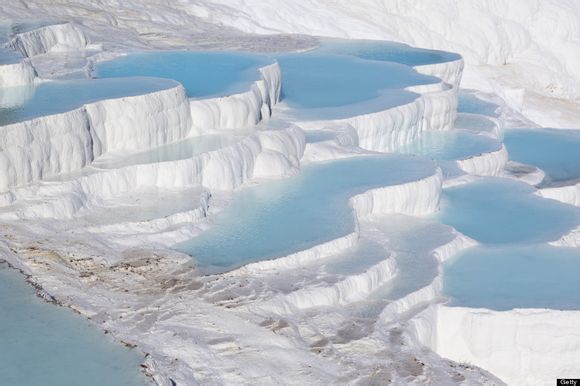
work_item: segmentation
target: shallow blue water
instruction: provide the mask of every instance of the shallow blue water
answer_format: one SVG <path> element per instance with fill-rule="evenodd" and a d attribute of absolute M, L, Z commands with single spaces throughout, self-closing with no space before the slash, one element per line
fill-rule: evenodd
<path fill-rule="evenodd" d="M 580 249 L 554 247 L 544 243 L 558 239 L 580 224 L 580 212 L 577 208 L 533 195 L 533 188 L 526 184 L 505 179 L 487 179 L 444 190 L 439 219 L 478 241 L 483 245 L 465 251 L 444 264 L 444 293 L 451 298 L 450 305 L 503 310 L 524 308 L 580 309 L 580 281 L 577 274 L 580 269 Z"/>
<path fill-rule="evenodd" d="M 320 47 L 316 52 L 352 55 L 364 59 L 370 60 L 394 62 L 404 64 L 408 66 L 414 66 L 441 63 L 459 60 L 461 56 L 455 53 L 411 47 L 405 44 L 385 41 L 361 40 L 322 39 Z"/>
<path fill-rule="evenodd" d="M 492 118 L 486 116 L 466 113 L 458 113 L 454 125 L 454 129 L 461 129 L 476 133 L 487 135 L 497 138 L 503 142 L 504 135 L 503 130 Z"/>
<path fill-rule="evenodd" d="M 89 386 L 112 385 L 141 385 L 148 384 L 147 378 L 141 374 L 139 366 L 143 360 L 143 356 L 111 341 L 83 318 L 66 309 L 47 304 L 36 296 L 32 288 L 24 282 L 23 277 L 0 263 L 0 383 L 7 385 L 43 385 L 48 386 L 85 385 Z"/>
<path fill-rule="evenodd" d="M 420 158 L 400 155 L 360 157 L 308 166 L 299 174 L 290 178 L 244 189 L 236 193 L 230 205 L 215 217 L 216 222 L 210 229 L 194 239 L 176 246 L 176 248 L 189 254 L 201 265 L 229 268 L 264 259 L 287 255 L 348 234 L 354 229 L 354 222 L 348 199 L 354 195 L 375 187 L 404 183 L 434 174 L 433 162 Z"/>
<path fill-rule="evenodd" d="M 515 181 L 496 179 L 488 179 L 444 190 L 442 210 L 438 218 L 485 245 L 469 249 L 444 264 L 444 292 L 451 300 L 449 305 L 506 310 L 517 308 L 544 308 L 574 310 L 580 309 L 580 281 L 577 274 L 580 270 L 580 249 L 555 247 L 544 243 L 558 239 L 580 224 L 580 214 L 577 208 L 535 196 L 532 187 Z M 543 185 L 556 185 L 580 178 L 580 131 L 561 131 L 546 129 L 505 130 L 504 141 L 511 160 L 538 166 L 547 173 Z M 464 92 L 460 94 L 459 111 L 496 116 L 496 106 Z M 459 115 L 456 125 L 468 129 L 475 124 L 477 130 L 481 130 L 479 117 Z"/>
<path fill-rule="evenodd" d="M 389 253 L 386 248 L 378 243 L 368 240 L 360 240 L 354 247 L 344 250 L 341 254 L 341 258 L 337 259 L 333 258 L 329 263 L 325 265 L 325 271 L 330 273 L 342 275 L 346 276 L 359 274 L 365 271 L 370 267 L 384 260 L 389 257 Z"/>
<path fill-rule="evenodd" d="M 450 306 L 482 307 L 497 310 L 509 310 L 515 308 L 545 308 L 571 310 L 580 310 L 580 248 L 563 248 L 546 245 L 527 245 L 521 246 L 496 248 L 490 247 L 478 247 L 470 249 L 453 259 L 445 263 L 444 278 L 444 291 L 451 299 Z"/>
<path fill-rule="evenodd" d="M 459 94 L 458 103 L 458 113 L 466 113 L 486 115 L 492 117 L 498 117 L 497 110 L 499 106 L 490 102 L 485 101 L 476 97 L 473 92 L 468 91 L 464 90 L 460 90 Z"/>
<path fill-rule="evenodd" d="M 494 179 L 490 178 L 459 186 L 445 189 L 442 198 L 441 212 L 437 216 L 442 222 L 452 226 L 462 233 L 482 243 L 494 244 L 537 243 L 556 240 L 580 224 L 580 214 L 577 208 L 533 195 L 533 188 L 526 184 L 505 179 Z"/>
<path fill-rule="evenodd" d="M 580 179 L 580 130 L 529 129 L 515 129 L 505 131 L 505 144 L 510 156 L 511 160 L 533 165 L 542 169 L 546 174 L 546 178 L 543 182 L 543 185 L 548 185 L 561 184 L 568 180 L 576 180 Z"/>
<path fill-rule="evenodd" d="M 144 94 L 177 86 L 176 82 L 166 79 L 134 77 L 136 78 L 85 80 L 61 80 L 42 83 L 31 90 L 27 100 L 17 106 L 0 106 L 0 126 L 23 121 L 43 116 L 56 114 L 72 110 L 85 104 L 105 99 L 110 99 Z M 23 88 L 3 89 L 4 92 L 21 92 Z"/>
<path fill-rule="evenodd" d="M 4 48 L 0 48 L 0 65 L 11 64 L 20 62 L 23 58 L 21 54 L 17 52 L 10 49 Z"/>
<path fill-rule="evenodd" d="M 184 86 L 189 97 L 194 98 L 205 98 L 221 96 L 247 91 L 251 83 L 259 78 L 258 68 L 270 64 L 273 60 L 265 56 L 231 52 L 162 51 L 131 54 L 108 61 L 96 64 L 95 74 L 100 78 L 138 76 L 144 76 L 174 79 Z"/>
<path fill-rule="evenodd" d="M 143 152 L 117 158 L 98 160 L 92 165 L 99 168 L 119 168 L 131 165 L 157 163 L 162 162 L 175 161 L 190 158 L 203 153 L 213 151 L 232 144 L 239 141 L 241 137 L 239 136 L 224 134 L 212 134 L 189 138 Z"/>
<path fill-rule="evenodd" d="M 502 146 L 499 142 L 489 137 L 468 133 L 453 131 L 448 131 L 434 132 L 432 131 L 423 133 L 420 138 L 407 145 L 396 150 L 402 153 L 415 154 L 429 157 L 438 160 L 459 160 L 464 159 L 484 153 L 498 150 Z"/>
<path fill-rule="evenodd" d="M 283 83 L 283 99 L 290 107 L 307 111 L 300 111 L 306 118 L 342 118 L 380 110 L 413 101 L 418 95 L 401 89 L 410 86 L 437 83 L 439 79 L 429 76 L 421 75 L 410 68 L 401 64 L 363 60 L 352 56 L 314 53 L 278 55 L 277 59 L 282 69 Z"/>

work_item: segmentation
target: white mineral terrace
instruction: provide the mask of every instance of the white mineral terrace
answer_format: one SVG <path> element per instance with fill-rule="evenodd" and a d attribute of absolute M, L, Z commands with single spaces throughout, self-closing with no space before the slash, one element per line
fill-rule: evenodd
<path fill-rule="evenodd" d="M 145 355 L 144 370 L 157 385 L 190 385 L 207 383 L 306 384 L 354 383 L 433 384 L 552 384 L 556 378 L 580 376 L 580 308 L 515 307 L 507 310 L 456 305 L 446 291 L 446 266 L 466 251 L 495 244 L 443 221 L 441 212 L 452 210 L 457 189 L 500 181 L 539 211 L 568 211 L 570 220 L 544 239 L 528 242 L 568 249 L 580 248 L 580 184 L 575 180 L 555 186 L 542 186 L 551 174 L 537 166 L 511 160 L 503 132 L 526 121 L 514 109 L 514 97 L 495 106 L 475 92 L 460 90 L 465 61 L 456 56 L 419 64 L 397 64 L 421 81 L 373 91 L 348 104 L 331 101 L 307 112 L 285 100 L 284 62 L 267 55 L 267 64 L 256 66 L 241 92 L 198 98 L 188 97 L 188 87 L 170 79 L 49 79 L 37 77 L 70 62 L 70 78 L 88 74 L 101 60 L 145 50 L 175 49 L 181 40 L 164 47 L 156 34 L 168 26 L 164 16 L 135 33 L 122 29 L 138 20 L 118 19 L 113 29 L 105 12 L 92 24 L 76 6 L 65 12 L 75 21 L 42 26 L 11 35 L 3 48 L 19 53 L 20 59 L 0 66 L 0 259 L 23 271 L 45 296 L 75 310 L 115 338 Z M 325 23 L 319 27 L 309 12 L 304 27 L 258 16 L 259 26 L 238 15 L 241 30 L 263 33 L 276 30 L 270 24 L 279 23 L 283 31 L 332 36 L 370 38 L 380 20 L 351 34 Z M 246 35 L 271 50 L 300 51 L 300 37 L 265 36 Z M 235 23 L 223 14 L 229 5 L 217 0 L 203 2 L 191 12 L 198 18 L 211 10 L 224 26 Z M 504 50 L 518 52 L 530 37 L 514 24 L 515 42 Z M 559 95 L 577 95 L 577 86 L 565 88 L 559 75 L 549 72 Z M 74 84 L 106 90 L 95 96 L 71 96 Z M 470 62 L 477 61 L 479 49 L 494 58 L 505 52 L 474 46 L 466 50 Z M 359 56 L 351 62 L 378 69 L 382 60 Z M 398 39 L 434 46 L 421 32 Z M 282 11 L 312 3 L 313 14 L 319 14 L 315 1 L 280 4 Z M 457 48 L 475 37 L 454 38 L 444 49 Z M 248 48 L 237 41 L 221 42 L 220 49 Z M 62 108 L 52 111 L 52 95 L 61 95 Z M 11 17 L 23 9 L 0 6 Z M 271 5 L 247 5 L 266 13 Z M 321 112 L 340 111 L 339 118 L 332 119 Z M 328 70 L 328 80 L 346 75 Z M 561 68 L 569 71 L 570 58 L 563 58 Z M 40 6 L 25 15 L 39 18 Z M 167 17 L 178 25 L 180 11 Z M 507 81 L 499 78 L 486 92 Z M 328 56 L 339 63 L 346 54 Z M 98 38 L 107 31 L 120 37 Z M 479 76 L 469 71 L 470 85 Z M 463 153 L 453 151 L 467 143 Z M 200 38 L 197 49 L 208 42 Z"/>

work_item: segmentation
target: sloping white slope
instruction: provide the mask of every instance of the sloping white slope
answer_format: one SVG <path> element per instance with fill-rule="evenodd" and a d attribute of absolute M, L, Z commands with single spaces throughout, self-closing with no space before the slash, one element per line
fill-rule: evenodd
<path fill-rule="evenodd" d="M 493 1 L 473 0 L 462 1 L 452 0 L 431 1 L 427 0 L 360 0 L 356 2 L 341 0 L 330 2 L 319 0 L 300 0 L 289 2 L 258 0 L 206 0 L 204 5 L 188 6 L 193 13 L 214 23 L 232 26 L 248 32 L 259 33 L 292 32 L 336 37 L 393 40 L 405 42 L 419 47 L 438 48 L 461 53 L 469 64 L 501 66 L 505 64 L 524 66 L 527 70 L 522 79 L 529 88 L 534 88 L 544 94 L 574 99 L 580 97 L 580 74 L 576 69 L 580 51 L 580 3 L 573 0 L 497 0 Z"/>
<path fill-rule="evenodd" d="M 20 52 L 23 56 L 30 57 L 54 51 L 72 51 L 85 48 L 88 44 L 88 40 L 84 33 L 79 26 L 73 23 L 65 23 L 46 26 L 26 32 L 18 34 L 6 45 L 9 47 Z"/>

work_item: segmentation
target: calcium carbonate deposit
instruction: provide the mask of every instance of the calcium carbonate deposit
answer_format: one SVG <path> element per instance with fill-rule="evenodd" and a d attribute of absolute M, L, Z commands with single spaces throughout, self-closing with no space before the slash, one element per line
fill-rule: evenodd
<path fill-rule="evenodd" d="M 573 0 L 385 0 L 338 1 L 186 0 L 178 2 L 26 0 L 0 3 L 0 348 L 0 383 L 59 385 L 336 384 L 549 385 L 559 378 L 580 378 L 580 189 L 580 71 L 580 4 Z"/>

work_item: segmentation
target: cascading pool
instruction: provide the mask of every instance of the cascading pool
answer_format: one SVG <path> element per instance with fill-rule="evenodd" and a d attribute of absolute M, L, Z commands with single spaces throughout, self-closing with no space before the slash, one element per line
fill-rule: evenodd
<path fill-rule="evenodd" d="M 503 141 L 504 135 L 503 130 L 498 123 L 493 120 L 493 118 L 477 114 L 465 113 L 458 113 L 454 124 L 454 128 L 489 136 Z"/>
<path fill-rule="evenodd" d="M 93 167 L 108 169 L 114 169 L 132 165 L 146 164 L 175 161 L 190 158 L 203 153 L 213 151 L 238 142 L 243 137 L 239 135 L 227 134 L 209 134 L 189 138 L 142 152 L 130 155 L 110 156 L 106 158 L 99 159 L 93 163 Z"/>
<path fill-rule="evenodd" d="M 445 264 L 445 280 L 444 291 L 451 298 L 450 305 L 467 307 L 484 308 L 501 311 L 517 308 L 545 308 L 567 310 L 580 310 L 580 280 L 577 275 L 580 270 L 580 249 L 557 247 L 544 244 L 531 244 L 503 247 L 484 246 L 473 248 L 455 257 Z"/>
<path fill-rule="evenodd" d="M 441 211 L 436 217 L 442 222 L 452 226 L 462 233 L 482 243 L 493 244 L 535 243 L 547 242 L 556 240 L 580 224 L 580 210 L 574 207 L 551 200 L 544 199 L 533 194 L 534 188 L 524 183 L 498 178 L 489 178 L 466 184 L 445 189 L 442 196 Z"/>
<path fill-rule="evenodd" d="M 417 94 L 404 90 L 405 87 L 437 83 L 441 81 L 437 78 L 420 74 L 407 66 L 395 63 L 364 60 L 353 56 L 314 52 L 310 53 L 278 55 L 276 58 L 281 66 L 283 79 L 283 101 L 289 106 L 296 110 L 297 117 L 301 119 L 337 119 L 374 112 L 411 102 L 417 98 Z"/>
<path fill-rule="evenodd" d="M 131 78 L 114 79 L 66 80 L 46 81 L 31 89 L 27 87 L 18 87 L 3 89 L 4 93 L 16 93 L 24 91 L 31 93 L 21 105 L 0 105 L 0 126 L 23 121 L 39 117 L 61 113 L 73 110 L 89 103 L 105 99 L 110 99 L 140 95 L 170 88 L 177 86 L 176 82 L 167 79 L 135 77 Z"/>
<path fill-rule="evenodd" d="M 224 271 L 252 262 L 288 255 L 352 233 L 357 225 L 348 202 L 352 196 L 374 188 L 412 182 L 435 174 L 436 162 L 452 161 L 498 150 L 501 142 L 486 136 L 456 131 L 428 133 L 399 151 L 419 155 L 369 155 L 306 166 L 294 177 L 243 188 L 235 193 L 229 207 L 213 217 L 211 226 L 198 236 L 176 246 L 209 272 Z M 579 209 L 535 196 L 530 186 L 505 179 L 483 179 L 444 190 L 442 212 L 434 217 L 483 244 L 445 263 L 445 291 L 453 305 L 505 310 L 517 307 L 541 307 L 561 309 L 579 309 L 580 282 L 574 278 L 580 263 L 578 250 L 547 245 L 580 224 Z M 404 88 L 439 83 L 439 79 L 421 74 L 409 67 L 458 60 L 459 55 L 386 42 L 323 40 L 320 48 L 308 53 L 276 55 L 283 74 L 283 98 L 293 119 L 339 119 L 381 110 L 415 101 L 420 95 Z M 139 355 L 105 341 L 100 334 L 77 316 L 41 302 L 13 272 L 0 270 L 0 322 L 0 378 L 9 383 L 42 384 L 84 383 L 105 384 L 141 384 L 147 381 L 138 373 Z M 18 97 L 0 105 L 0 125 L 67 111 L 97 100 L 137 95 L 172 87 L 181 82 L 190 98 L 212 98 L 245 91 L 259 78 L 258 68 L 274 62 L 269 56 L 243 53 L 174 51 L 135 53 L 97 64 L 94 72 L 99 79 L 43 82 L 35 87 L 1 91 Z M 370 307 L 356 305 L 346 311 L 371 316 L 373 323 L 385 304 L 428 286 L 438 273 L 438 265 L 431 250 L 454 239 L 450 228 L 432 221 L 391 216 L 373 230 L 383 235 L 396 253 L 389 256 L 396 262 L 399 275 L 368 296 Z M 126 222 L 148 222 L 196 208 L 203 193 L 200 186 L 186 190 L 133 192 L 110 199 L 116 215 L 97 209 L 81 211 L 76 219 L 97 227 L 108 226 L 121 238 Z M 508 132 L 505 139 L 513 160 L 533 164 L 547 171 L 549 184 L 580 178 L 579 140 L 576 132 L 565 133 L 534 129 Z M 235 135 L 211 135 L 188 139 L 136 154 L 110 154 L 94 163 L 93 167 L 111 169 L 141 164 L 176 161 L 226 146 L 240 139 Z M 370 267 L 387 259 L 389 252 L 382 241 L 368 237 L 324 268 L 338 279 L 364 273 Z M 497 127 L 493 121 L 473 114 L 482 113 L 497 117 L 498 106 L 461 92 L 456 127 L 495 136 Z M 327 130 L 307 133 L 308 144 L 324 141 L 338 135 Z M 0 64 L 20 60 L 18 54 L 0 50 Z M 57 185 L 61 176 L 44 183 Z"/>
<path fill-rule="evenodd" d="M 512 160 L 536 166 L 543 170 L 546 176 L 540 185 L 545 186 L 563 185 L 580 180 L 580 130 L 529 129 L 514 129 L 505 131 L 505 144 Z"/>
<path fill-rule="evenodd" d="M 493 103 L 483 100 L 479 98 L 471 92 L 464 90 L 460 90 L 458 96 L 458 113 L 477 114 L 483 116 L 498 117 L 498 112 L 499 106 Z"/>
<path fill-rule="evenodd" d="M 539 197 L 533 194 L 534 189 L 526 184 L 505 179 L 485 179 L 473 183 L 445 189 L 442 200 L 442 211 L 437 217 L 443 222 L 451 225 L 466 235 L 480 242 L 482 245 L 465 251 L 444 264 L 444 292 L 450 299 L 450 305 L 499 310 L 524 308 L 580 309 L 580 300 L 577 295 L 580 290 L 580 281 L 575 277 L 580 267 L 580 251 L 576 248 L 555 247 L 544 243 L 556 240 L 580 224 L 580 210 L 575 207 Z"/>
<path fill-rule="evenodd" d="M 481 308 L 503 311 L 519 308 L 544 308 L 564 310 L 580 310 L 580 281 L 575 278 L 580 266 L 580 249 L 554 246 L 547 243 L 555 241 L 580 225 L 580 209 L 552 200 L 544 199 L 534 194 L 534 188 L 524 183 L 501 178 L 485 178 L 467 184 L 444 189 L 441 205 L 441 212 L 434 217 L 479 242 L 479 246 L 467 249 L 444 263 L 444 292 L 449 298 L 449 306 Z M 455 127 L 498 137 L 504 141 L 510 160 L 539 167 L 547 174 L 540 186 L 566 185 L 580 179 L 580 135 L 578 130 L 526 129 L 509 129 L 502 133 L 497 130 L 493 121 L 487 117 L 498 117 L 498 106 L 480 99 L 471 92 L 461 92 Z"/>
<path fill-rule="evenodd" d="M 271 64 L 273 60 L 267 56 L 244 53 L 228 52 L 178 51 L 155 51 L 130 54 L 109 61 L 98 63 L 95 69 L 95 74 L 100 78 L 143 76 L 174 79 L 184 86 L 188 97 L 193 98 L 206 98 L 223 96 L 247 91 L 252 82 L 259 79 L 258 68 Z"/>
<path fill-rule="evenodd" d="M 485 136 L 455 131 L 443 131 L 439 132 L 426 132 L 422 134 L 420 138 L 408 144 L 397 149 L 398 152 L 409 154 L 416 154 L 443 161 L 460 160 L 486 153 L 496 151 L 501 148 L 501 143 L 496 140 Z"/>
<path fill-rule="evenodd" d="M 243 189 L 236 193 L 229 207 L 215 216 L 215 224 L 207 231 L 187 242 L 177 245 L 178 249 L 193 256 L 194 260 L 201 265 L 231 268 L 255 261 L 287 255 L 345 235 L 353 231 L 355 226 L 352 211 L 348 204 L 348 198 L 373 188 L 404 183 L 427 177 L 435 173 L 435 165 L 430 161 L 422 158 L 400 155 L 358 157 L 305 167 L 300 174 L 290 178 Z"/>
<path fill-rule="evenodd" d="M 455 53 L 414 47 L 401 43 L 385 41 L 367 40 L 351 40 L 324 38 L 316 52 L 349 55 L 368 60 L 392 62 L 403 64 L 407 66 L 416 66 L 449 62 L 461 59 L 461 56 Z"/>

